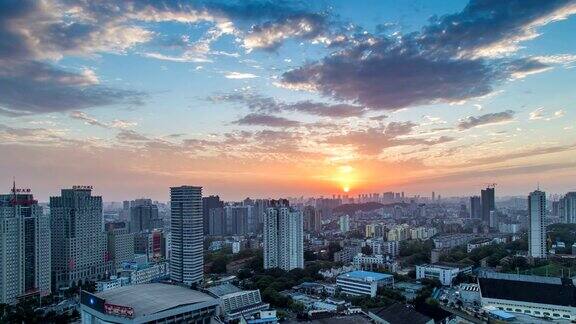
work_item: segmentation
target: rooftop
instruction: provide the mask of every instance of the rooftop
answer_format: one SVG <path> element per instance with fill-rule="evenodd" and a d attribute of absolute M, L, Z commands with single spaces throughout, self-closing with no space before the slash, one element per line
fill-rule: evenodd
<path fill-rule="evenodd" d="M 223 284 L 206 288 L 207 291 L 216 296 L 221 297 L 230 294 L 239 292 L 243 291 L 241 289 L 231 284 L 227 283 L 228 284 Z"/>
<path fill-rule="evenodd" d="M 207 294 L 181 286 L 157 283 L 145 284 L 126 286 L 107 291 L 96 293 L 94 295 L 105 300 L 106 303 L 131 307 L 134 309 L 134 317 L 149 315 L 177 307 L 205 302 L 215 299 Z"/>
<path fill-rule="evenodd" d="M 418 324 L 433 323 L 432 319 L 424 315 L 419 313 L 409 306 L 400 303 L 396 303 L 384 308 L 377 309 L 369 311 L 372 313 L 391 324 L 405 324 L 403 323 Z"/>
<path fill-rule="evenodd" d="M 381 273 L 366 271 L 358 270 L 339 275 L 338 278 L 343 278 L 362 279 L 364 280 L 369 279 L 376 280 L 376 281 L 389 278 L 394 276 L 387 274 Z"/>

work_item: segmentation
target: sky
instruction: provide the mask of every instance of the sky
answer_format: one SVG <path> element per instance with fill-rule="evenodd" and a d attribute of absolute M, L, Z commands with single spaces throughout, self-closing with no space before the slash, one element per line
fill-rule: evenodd
<path fill-rule="evenodd" d="M 537 186 L 552 194 L 576 189 L 576 40 L 576 0 L 368 1 L 160 1 L 112 0 L 94 1 L 48 0 L 30 1 L 0 0 L 0 180 L 8 191 L 15 176 L 18 187 L 30 188 L 41 201 L 71 185 L 90 185 L 107 201 L 146 197 L 167 200 L 170 186 L 186 184 L 204 186 L 204 194 L 218 194 L 226 200 L 260 197 L 313 196 L 398 191 L 429 196 L 431 191 L 444 196 L 463 196 L 476 193 L 489 183 L 496 183 L 498 195 L 525 195 Z"/>

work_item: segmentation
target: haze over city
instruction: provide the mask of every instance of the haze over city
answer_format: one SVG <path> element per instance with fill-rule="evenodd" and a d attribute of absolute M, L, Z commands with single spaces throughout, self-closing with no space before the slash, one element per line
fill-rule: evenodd
<path fill-rule="evenodd" d="M 575 69 L 576 55 L 574 1 L 361 1 L 361 5 L 351 1 L 203 1 L 193 2 L 145 1 L 2 1 L 0 19 L 0 180 L 8 190 L 14 175 L 21 186 L 30 187 L 42 202 L 65 186 L 89 184 L 108 201 L 144 196 L 166 201 L 169 185 L 201 184 L 206 194 L 217 193 L 228 200 L 249 197 L 312 196 L 394 191 L 428 195 L 433 190 L 445 196 L 473 194 L 488 183 L 497 182 L 500 195 L 524 195 L 539 183 L 549 194 L 574 190 L 576 158 Z"/>

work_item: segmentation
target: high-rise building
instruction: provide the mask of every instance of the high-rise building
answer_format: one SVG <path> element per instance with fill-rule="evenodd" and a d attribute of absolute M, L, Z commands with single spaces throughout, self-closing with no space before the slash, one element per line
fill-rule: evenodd
<path fill-rule="evenodd" d="M 558 205 L 558 213 L 562 222 L 567 223 L 576 223 L 576 192 L 568 192 L 565 196 L 560 199 Z"/>
<path fill-rule="evenodd" d="M 107 240 L 107 248 L 109 257 L 114 263 L 114 268 L 117 269 L 121 267 L 123 262 L 130 262 L 134 261 L 134 251 L 135 253 L 134 244 L 135 242 L 134 237 L 134 233 L 130 233 L 127 224 L 124 222 L 111 222 L 106 224 Z"/>
<path fill-rule="evenodd" d="M 318 211 L 312 206 L 306 206 L 303 211 L 304 223 L 304 230 L 308 232 L 312 232 L 317 233 L 321 231 L 321 213 Z"/>
<path fill-rule="evenodd" d="M 205 234 L 209 234 L 210 215 L 210 211 L 213 209 L 218 208 L 222 208 L 225 204 L 220 200 L 219 196 L 210 195 L 212 196 L 204 197 L 202 199 L 203 225 L 203 233 Z"/>
<path fill-rule="evenodd" d="M 231 235 L 244 235 L 250 232 L 250 230 L 255 227 L 252 225 L 252 221 L 253 213 L 251 205 L 230 205 L 224 207 L 225 215 L 226 230 L 226 234 Z"/>
<path fill-rule="evenodd" d="M 528 239 L 528 256 L 535 258 L 546 258 L 546 226 L 545 222 L 546 206 L 546 197 L 545 193 L 539 190 L 530 193 L 528 197 L 529 224 Z"/>
<path fill-rule="evenodd" d="M 473 219 L 481 219 L 482 217 L 482 213 L 481 200 L 479 196 L 473 196 L 471 197 L 470 198 L 470 217 Z"/>
<path fill-rule="evenodd" d="M 52 269 L 56 287 L 68 287 L 74 283 L 77 284 L 81 281 L 99 279 L 112 269 L 113 265 L 109 260 L 109 256 L 107 252 L 107 239 L 103 229 L 102 196 L 92 196 L 92 186 L 75 186 L 70 189 L 61 189 L 61 196 L 50 197 L 51 227 L 52 257 Z"/>
<path fill-rule="evenodd" d="M 130 203 L 130 232 L 135 233 L 146 231 L 150 231 L 159 225 L 159 220 L 158 207 L 154 204 L 153 204 L 151 199 L 136 199 Z"/>
<path fill-rule="evenodd" d="M 495 188 L 493 187 L 488 187 L 485 189 L 481 190 L 481 203 L 482 217 L 482 221 L 487 224 L 491 223 L 490 222 L 490 212 L 495 210 Z"/>
<path fill-rule="evenodd" d="M 339 224 L 340 232 L 345 233 L 349 232 L 350 230 L 350 219 L 349 215 L 341 215 L 339 219 Z"/>
<path fill-rule="evenodd" d="M 214 208 L 210 209 L 209 214 L 209 229 L 208 234 L 215 236 L 221 236 L 226 235 L 226 222 L 225 211 L 223 207 Z"/>
<path fill-rule="evenodd" d="M 267 209 L 264 221 L 264 269 L 279 268 L 288 271 L 297 268 L 304 268 L 303 237 L 303 217 L 301 212 L 293 209 L 289 205 L 287 200 L 271 201 L 271 206 Z"/>
<path fill-rule="evenodd" d="M 40 294 L 42 297 L 51 293 L 51 279 L 50 230 L 50 221 L 49 216 L 45 216 L 41 207 L 33 197 L 29 189 L 16 189 L 15 184 L 11 194 L 0 195 L 0 303 L 14 303 L 18 297 L 30 294 Z"/>
<path fill-rule="evenodd" d="M 171 245 L 170 268 L 170 278 L 175 282 L 183 283 L 187 285 L 192 285 L 200 283 L 203 279 L 203 238 L 202 187 L 190 186 L 182 186 L 178 187 L 172 187 L 170 195 L 171 201 Z"/>

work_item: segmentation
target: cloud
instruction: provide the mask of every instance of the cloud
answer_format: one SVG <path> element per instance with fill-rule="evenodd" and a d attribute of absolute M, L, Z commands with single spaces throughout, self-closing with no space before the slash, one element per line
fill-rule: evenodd
<path fill-rule="evenodd" d="M 544 108 L 540 107 L 529 113 L 529 120 L 543 120 L 548 121 L 564 117 L 565 113 L 565 111 L 564 110 L 560 110 L 556 111 L 551 115 L 547 115 Z"/>
<path fill-rule="evenodd" d="M 73 111 L 68 115 L 73 119 L 80 120 L 86 123 L 86 124 L 100 127 L 110 129 L 123 129 L 133 127 L 138 124 L 136 122 L 132 122 L 121 120 L 115 120 L 109 123 L 104 123 L 82 111 Z"/>
<path fill-rule="evenodd" d="M 232 72 L 228 72 L 227 74 L 226 72 L 225 78 L 230 79 L 247 79 L 256 78 L 259 76 L 250 73 Z"/>
<path fill-rule="evenodd" d="M 521 150 L 504 154 L 496 155 L 492 155 L 485 157 L 475 158 L 468 161 L 465 165 L 475 165 L 473 166 L 488 164 L 500 163 L 515 159 L 524 158 L 548 154 L 559 153 L 569 151 L 576 150 L 576 144 L 570 144 L 568 145 L 549 145 L 551 146 L 533 148 Z"/>
<path fill-rule="evenodd" d="M 326 29 L 326 21 L 323 15 L 306 13 L 289 16 L 276 21 L 272 21 L 259 25 L 253 26 L 250 32 L 243 38 L 243 46 L 249 50 L 255 49 L 274 50 L 278 48 L 286 39 L 296 37 L 307 39 L 311 39 L 320 35 Z"/>
<path fill-rule="evenodd" d="M 458 129 L 463 130 L 471 129 L 471 128 L 493 124 L 497 124 L 512 121 L 514 117 L 515 112 L 511 110 L 506 110 L 506 111 L 495 113 L 490 113 L 482 115 L 476 117 L 472 116 L 462 119 L 461 119 L 457 125 Z"/>
<path fill-rule="evenodd" d="M 148 141 L 151 139 L 150 138 L 135 131 L 131 130 L 123 130 L 118 133 L 116 137 L 119 141 L 124 142 L 141 142 Z"/>
<path fill-rule="evenodd" d="M 300 125 L 301 123 L 297 121 L 292 120 L 282 117 L 278 117 L 270 115 L 260 114 L 253 113 L 245 116 L 233 122 L 234 124 L 241 125 L 263 126 L 278 127 L 292 127 Z"/>
<path fill-rule="evenodd" d="M 357 117 L 364 115 L 367 110 L 362 106 L 347 104 L 331 104 L 307 100 L 290 103 L 280 102 L 273 98 L 247 92 L 242 93 L 237 92 L 226 94 L 213 96 L 207 99 L 213 102 L 227 102 L 240 103 L 246 105 L 251 111 L 262 113 L 276 113 L 284 111 L 293 112 L 291 111 L 324 117 L 338 118 Z"/>
<path fill-rule="evenodd" d="M 141 105 L 145 96 L 142 92 L 112 88 L 98 84 L 94 75 L 86 70 L 80 73 L 65 71 L 46 63 L 34 62 L 7 62 L 0 59 L 0 89 L 2 89 L 2 96 L 0 96 L 0 114 L 14 116 L 54 112 L 74 110 L 119 104 L 136 105 Z"/>
<path fill-rule="evenodd" d="M 511 79 L 545 71 L 559 60 L 540 60 L 533 58 L 514 59 L 497 57 L 501 54 L 515 52 L 519 43 L 537 36 L 537 28 L 576 13 L 576 5 L 573 1 L 559 0 L 548 1 L 528 0 L 496 1 L 472 0 L 460 13 L 433 18 L 430 24 L 418 31 L 403 36 L 367 35 L 348 44 L 344 49 L 332 53 L 319 61 L 310 63 L 284 73 L 277 85 L 290 89 L 318 92 L 325 96 L 353 102 L 374 109 L 395 110 L 406 107 L 418 105 L 461 102 L 468 99 L 485 96 L 492 93 L 494 86 Z"/>
<path fill-rule="evenodd" d="M 376 155 L 381 153 L 383 149 L 405 145 L 424 145 L 429 146 L 449 142 L 454 140 L 454 138 L 444 136 L 429 139 L 410 137 L 407 135 L 412 135 L 414 129 L 417 125 L 411 122 L 392 122 L 363 130 L 358 130 L 350 131 L 344 134 L 336 135 L 327 137 L 326 142 L 330 144 L 353 145 L 361 153 L 369 155 Z"/>

